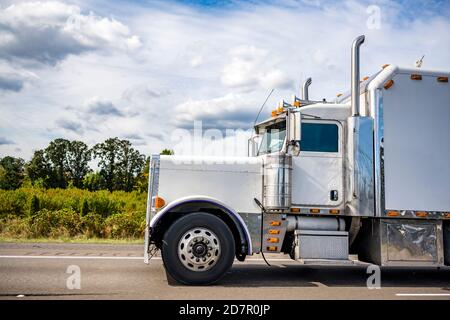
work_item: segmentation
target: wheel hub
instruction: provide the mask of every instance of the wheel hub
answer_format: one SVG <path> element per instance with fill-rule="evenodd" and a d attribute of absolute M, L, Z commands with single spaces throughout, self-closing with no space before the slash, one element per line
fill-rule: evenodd
<path fill-rule="evenodd" d="M 205 244 L 201 243 L 197 243 L 199 244 L 194 245 L 192 251 L 195 257 L 203 257 L 205 256 L 207 252 L 207 248 Z"/>
<path fill-rule="evenodd" d="M 190 270 L 195 271 L 205 271 L 213 267 L 217 262 L 220 256 L 221 252 L 219 240 L 215 234 L 211 230 L 201 227 L 203 228 L 194 228 L 187 231 L 181 238 L 178 244 L 178 256 L 183 265 Z"/>

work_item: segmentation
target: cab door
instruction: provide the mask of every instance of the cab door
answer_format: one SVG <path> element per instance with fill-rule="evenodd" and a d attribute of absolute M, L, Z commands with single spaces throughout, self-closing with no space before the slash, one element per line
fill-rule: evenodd
<path fill-rule="evenodd" d="M 302 120 L 300 148 L 300 152 L 298 156 L 293 157 L 292 202 L 292 206 L 309 207 L 339 207 L 343 202 L 344 197 L 343 192 L 343 160 L 342 125 L 338 121 L 324 120 Z"/>

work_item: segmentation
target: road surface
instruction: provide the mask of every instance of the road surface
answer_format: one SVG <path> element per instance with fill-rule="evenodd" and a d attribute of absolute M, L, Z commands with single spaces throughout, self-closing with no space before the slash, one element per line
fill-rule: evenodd
<path fill-rule="evenodd" d="M 432 268 L 382 268 L 381 273 L 381 289 L 368 289 L 366 284 L 368 276 L 366 266 L 305 266 L 282 256 L 269 260 L 273 266 L 268 267 L 259 256 L 249 259 L 242 263 L 236 261 L 229 273 L 217 285 L 204 287 L 191 287 L 179 285 L 167 278 L 161 259 L 156 256 L 149 265 L 144 265 L 142 257 L 143 245 L 52 244 L 32 243 L 22 244 L 0 243 L 0 299 L 170 299 L 411 299 L 450 299 L 450 268 L 446 267 L 439 270 Z M 74 280 L 73 276 L 78 276 L 78 269 L 80 276 Z M 80 289 L 76 288 L 79 283 Z"/>

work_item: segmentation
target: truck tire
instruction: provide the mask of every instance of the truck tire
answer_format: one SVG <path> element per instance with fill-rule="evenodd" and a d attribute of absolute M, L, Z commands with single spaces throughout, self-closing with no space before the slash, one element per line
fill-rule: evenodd
<path fill-rule="evenodd" d="M 166 271 L 173 279 L 180 283 L 190 285 L 204 285 L 211 284 L 221 279 L 229 269 L 234 261 L 235 251 L 234 237 L 228 226 L 220 218 L 208 213 L 199 212 L 188 214 L 177 220 L 169 227 L 164 236 L 161 253 Z"/>

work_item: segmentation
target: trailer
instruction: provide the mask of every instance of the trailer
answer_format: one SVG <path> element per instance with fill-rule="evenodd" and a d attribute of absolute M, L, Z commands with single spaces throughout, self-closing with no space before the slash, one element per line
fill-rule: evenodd
<path fill-rule="evenodd" d="M 351 91 L 332 102 L 308 100 L 309 79 L 304 85 L 302 98 L 293 97 L 290 103 L 282 101 L 267 119 L 255 125 L 255 138 L 249 140 L 249 157 L 151 156 L 145 238 L 145 263 L 160 249 L 166 270 L 171 277 L 182 284 L 211 284 L 223 277 L 235 259 L 243 261 L 248 255 L 270 253 L 289 254 L 292 259 L 304 264 L 345 264 L 350 262 L 349 255 L 357 255 L 359 261 L 382 266 L 450 266 L 450 95 L 449 72 L 434 71 L 385 65 L 374 76 L 359 79 L 359 50 L 364 40 L 363 35 L 353 41 Z"/>

